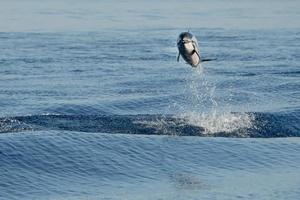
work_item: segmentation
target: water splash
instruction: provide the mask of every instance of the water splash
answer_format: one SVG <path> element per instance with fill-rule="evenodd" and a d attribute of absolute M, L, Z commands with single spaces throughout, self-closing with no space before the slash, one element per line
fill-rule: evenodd
<path fill-rule="evenodd" d="M 222 133 L 226 133 L 230 134 L 234 132 L 239 132 L 240 136 L 244 136 L 244 137 L 248 134 L 245 130 L 249 129 L 253 127 L 253 123 L 255 119 L 253 115 L 246 113 L 215 113 L 217 112 L 211 113 L 198 113 L 192 112 L 190 113 L 183 113 L 180 117 L 185 119 L 187 124 L 194 126 L 202 127 L 204 130 L 202 134 L 211 135 L 211 134 Z"/>
<path fill-rule="evenodd" d="M 226 133 L 239 132 L 240 135 L 246 136 L 247 132 L 244 131 L 254 126 L 255 119 L 253 115 L 246 113 L 236 113 L 232 112 L 230 103 L 224 107 L 220 108 L 218 102 L 216 98 L 216 87 L 213 81 L 209 81 L 208 76 L 202 66 L 197 67 L 199 68 L 192 68 L 192 73 L 188 73 L 186 77 L 185 76 L 186 84 L 185 89 L 186 99 L 185 103 L 179 107 L 179 111 L 177 114 L 179 119 L 184 119 L 187 124 L 200 127 L 204 129 L 204 131 L 202 134 L 210 135 L 220 133 Z M 226 102 L 230 102 L 231 94 L 230 96 L 231 90 L 229 90 L 229 96 Z"/>
<path fill-rule="evenodd" d="M 170 107 L 169 105 L 170 110 L 171 110 L 177 114 L 188 112 L 201 112 L 213 110 L 211 109 L 218 106 L 217 102 L 214 97 L 215 91 L 215 86 L 207 80 L 207 77 L 204 69 L 201 65 L 196 68 L 189 68 L 190 71 L 185 72 L 183 79 L 184 83 L 182 91 L 183 97 L 179 99 L 174 100 Z"/>

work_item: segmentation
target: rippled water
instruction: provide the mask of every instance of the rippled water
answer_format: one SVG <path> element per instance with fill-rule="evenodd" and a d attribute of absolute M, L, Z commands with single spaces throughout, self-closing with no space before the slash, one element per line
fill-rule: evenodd
<path fill-rule="evenodd" d="M 298 16 L 291 0 L 283 9 L 290 12 L 290 16 L 278 11 L 280 2 L 275 0 L 274 7 L 264 14 L 258 12 L 256 22 L 267 23 L 272 16 L 279 19 L 290 19 L 286 26 L 279 20 L 277 25 L 268 24 L 268 29 L 245 23 L 251 21 L 251 9 L 258 8 L 261 12 L 268 1 L 255 5 L 248 3 L 236 3 L 236 9 L 232 4 L 217 8 L 225 3 L 217 1 L 204 4 L 206 9 L 218 11 L 220 19 L 224 17 L 223 22 L 202 23 L 198 20 L 190 30 L 199 40 L 202 58 L 217 58 L 217 61 L 207 62 L 195 69 L 182 62 L 177 63 L 176 37 L 184 30 L 183 22 L 196 16 L 202 19 L 213 17 L 203 9 L 192 14 L 183 9 L 178 11 L 178 16 L 184 16 L 186 20 L 173 19 L 170 15 L 180 2 L 163 6 L 156 10 L 145 1 L 141 12 L 146 14 L 137 18 L 139 4 L 118 3 L 117 10 L 124 6 L 125 11 L 119 14 L 125 18 L 114 21 L 117 15 L 108 1 L 100 8 L 104 13 L 96 14 L 98 2 L 70 5 L 69 12 L 57 8 L 66 3 L 48 2 L 49 11 L 45 12 L 46 7 L 32 1 L 25 5 L 17 8 L 14 1 L 5 4 L 7 9 L 13 7 L 18 11 L 13 18 L 3 10 L 0 15 L 11 22 L 10 26 L 0 21 L 0 61 L 0 199 L 77 199 L 298 199 L 300 195 L 300 72 L 299 68 L 300 32 L 295 23 Z M 99 28 L 89 28 L 91 24 L 73 28 L 81 20 L 88 22 L 90 18 L 94 25 L 100 20 Z M 46 24 L 20 23 L 30 17 L 45 20 Z M 53 23 L 52 16 L 62 16 L 62 22 Z M 181 8 L 191 8 L 195 1 L 190 1 Z M 244 12 L 244 5 L 252 5 L 250 10 Z M 135 22 L 125 27 L 123 20 Z M 236 28 L 231 24 L 241 24 L 242 28 Z M 137 28 L 139 19 L 145 22 Z M 13 29 L 13 23 L 20 25 Z M 59 24 L 66 24 L 66 30 Z M 107 24 L 102 21 L 113 20 Z M 242 17 L 237 23 L 237 16 Z M 86 9 L 79 9 L 80 5 Z"/>
<path fill-rule="evenodd" d="M 119 135 L 62 131 L 40 131 L 34 132 L 1 135 L 1 198 L 6 199 L 67 199 L 189 199 L 197 199 L 201 198 L 210 199 L 296 199 L 300 196 L 299 185 L 299 160 L 300 142 L 299 138 L 279 139 L 237 139 L 186 137 Z"/>

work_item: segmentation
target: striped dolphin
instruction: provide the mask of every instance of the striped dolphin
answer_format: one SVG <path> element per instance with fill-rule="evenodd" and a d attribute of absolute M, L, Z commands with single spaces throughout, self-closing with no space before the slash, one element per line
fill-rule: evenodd
<path fill-rule="evenodd" d="M 189 32 L 182 32 L 179 36 L 177 40 L 177 45 L 179 52 L 178 51 L 177 61 L 179 62 L 180 55 L 188 64 L 189 64 L 193 67 L 197 67 L 198 66 L 200 62 L 210 61 L 214 59 L 201 59 L 200 54 L 198 42 L 195 36 L 194 36 Z"/>

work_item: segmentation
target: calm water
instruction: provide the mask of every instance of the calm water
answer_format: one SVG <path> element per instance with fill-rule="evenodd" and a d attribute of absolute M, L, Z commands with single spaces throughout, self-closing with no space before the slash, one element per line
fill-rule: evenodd
<path fill-rule="evenodd" d="M 192 0 L 183 5 L 176 16 L 173 10 L 181 5 L 179 1 L 161 3 L 133 2 L 122 2 L 115 6 L 109 2 L 92 1 L 86 4 L 77 2 L 66 7 L 68 1 L 41 4 L 30 0 L 27 5 L 13 1 L 3 3 L 8 10 L 15 10 L 15 15 L 3 11 L 0 15 L 6 21 L 0 21 L 0 106 L 0 200 L 17 199 L 47 199 L 51 200 L 106 199 L 300 199 L 300 37 L 298 3 L 294 1 L 277 2 L 263 14 L 269 1 L 263 1 L 257 4 L 231 1 L 224 3 L 219 1 L 205 2 L 199 11 L 189 12 L 185 9 L 201 6 Z M 180 32 L 185 31 L 188 26 L 198 39 L 203 58 L 217 58 L 216 61 L 204 63 L 195 70 L 182 62 L 177 63 L 176 39 Z M 200 19 L 193 24 L 183 25 L 196 17 Z M 214 11 L 218 20 L 208 11 Z M 251 10 L 257 10 L 255 17 Z M 32 23 L 41 20 L 45 23 Z M 62 19 L 55 23 L 56 18 Z"/>

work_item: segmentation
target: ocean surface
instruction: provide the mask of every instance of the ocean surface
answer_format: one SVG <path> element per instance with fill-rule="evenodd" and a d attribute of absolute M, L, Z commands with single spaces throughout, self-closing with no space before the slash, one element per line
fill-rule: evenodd
<path fill-rule="evenodd" d="M 15 1 L 3 2 L 7 10 L 2 6 L 0 29 L 0 200 L 65 200 L 170 199 L 292 199 L 300 199 L 300 50 L 299 3 L 292 1 L 283 2 L 275 0 L 272 7 L 263 13 L 270 1 L 262 1 L 257 5 L 247 1 L 243 3 L 234 1 L 204 1 L 204 8 L 195 1 L 188 1 L 175 15 L 175 9 L 180 7 L 180 1 L 170 1 L 149 3 L 145 1 L 122 2 L 114 7 L 114 3 L 94 1 L 70 4 L 66 1 L 48 1 L 44 4 L 31 0 L 26 3 Z M 176 42 L 177 36 L 188 28 L 198 38 L 202 57 L 218 59 L 204 63 L 193 69 L 182 60 L 176 62 L 177 53 Z M 197 18 L 195 24 L 189 21 Z M 252 12 L 258 8 L 255 16 Z M 194 7 L 200 8 L 189 12 Z M 42 19 L 46 23 L 38 23 Z"/>

